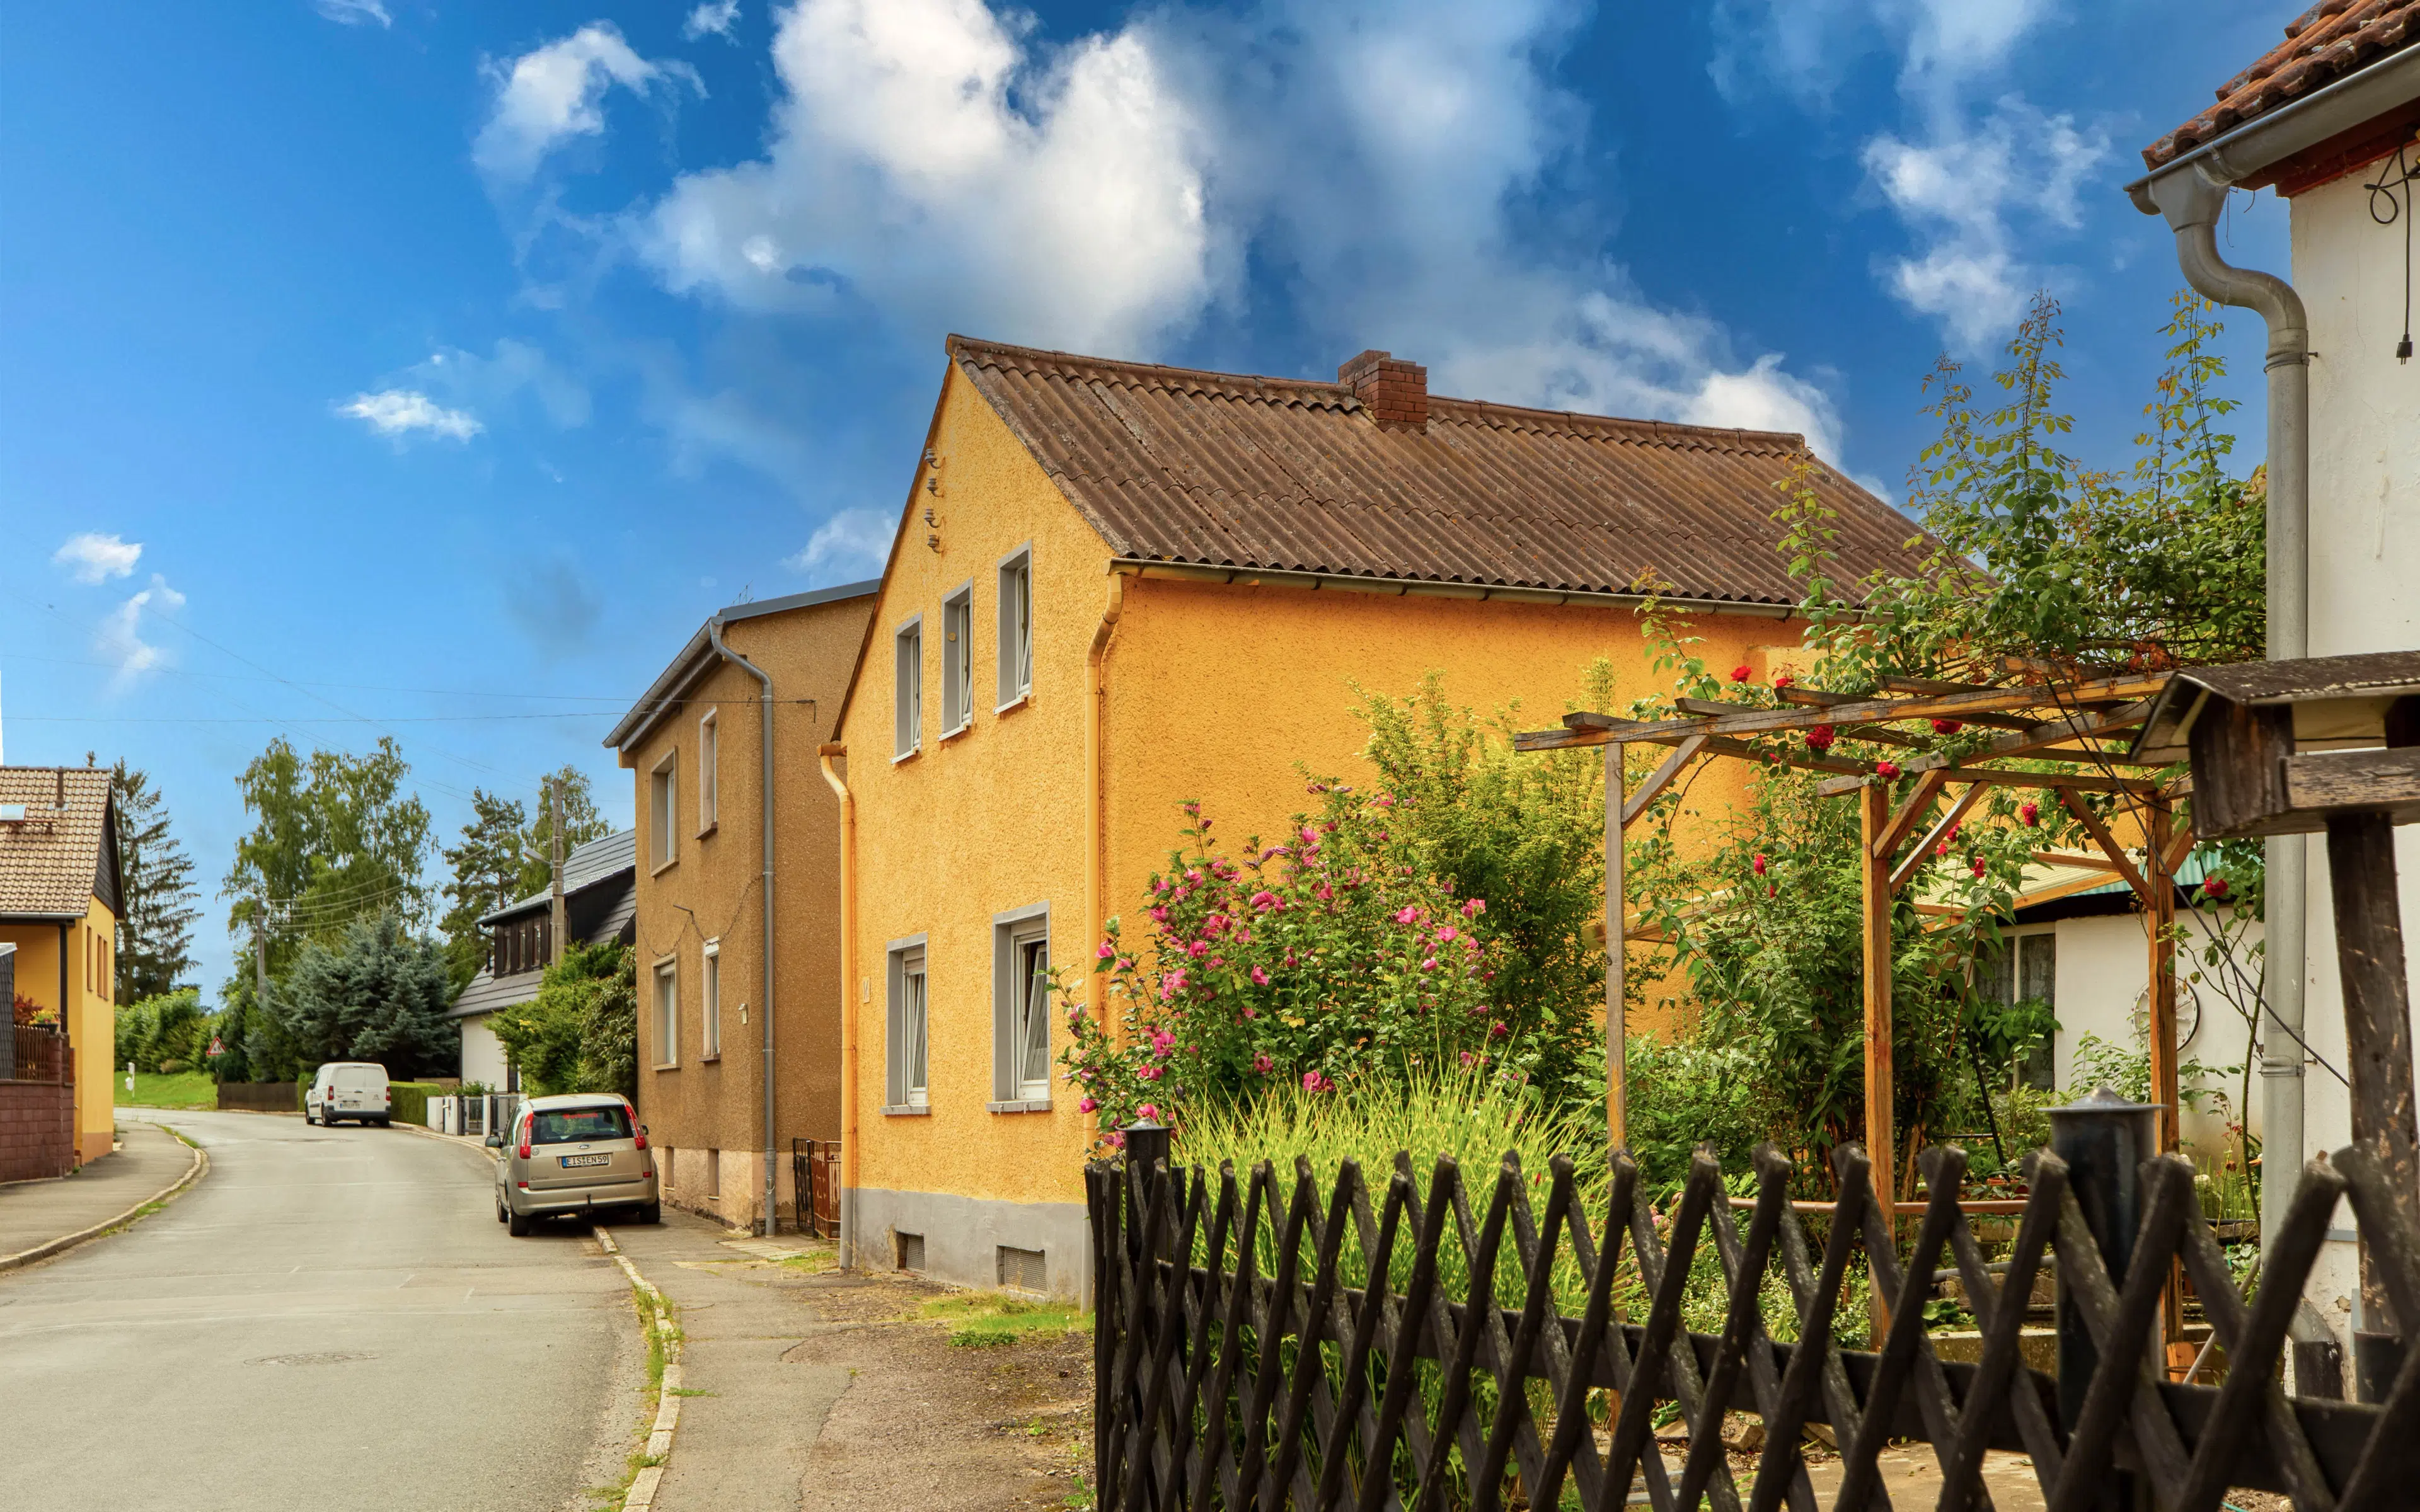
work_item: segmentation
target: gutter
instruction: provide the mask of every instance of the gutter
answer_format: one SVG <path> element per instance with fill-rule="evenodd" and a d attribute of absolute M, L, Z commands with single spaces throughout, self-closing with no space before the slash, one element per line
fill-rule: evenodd
<path fill-rule="evenodd" d="M 760 785 L 763 929 L 762 933 L 763 983 L 760 1011 L 763 1027 L 762 1094 L 764 1159 L 762 1232 L 768 1239 L 776 1232 L 777 1185 L 775 1082 L 774 923 L 775 772 L 773 729 L 773 687 L 769 674 L 724 644 L 721 633 L 723 621 L 719 617 L 707 621 L 704 630 L 714 652 L 724 660 L 745 669 L 760 686 L 761 773 Z"/>
<path fill-rule="evenodd" d="M 1416 595 L 1544 605 L 1635 609 L 1651 601 L 1695 612 L 1787 620 L 1797 612 L 1797 606 L 1719 599 L 1689 598 L 1639 594 L 1550 590 L 1382 577 L 1204 566 L 1121 557 L 1110 559 L 1108 571 L 1115 578 L 1135 577 L 1253 586 L 1357 593 L 1388 596 Z"/>
<path fill-rule="evenodd" d="M 2406 48 L 2196 147 L 2126 187 L 2139 210 L 2163 216 L 2175 235 L 2179 266 L 2192 287 L 2221 304 L 2256 310 L 2268 325 L 2267 637 L 2270 660 L 2307 656 L 2309 478 L 2308 325 L 2302 300 L 2286 279 L 2227 264 L 2216 249 L 2215 225 L 2232 186 L 2420 96 L 2420 48 Z M 2271 1020 L 2262 1052 L 2263 1164 L 2272 1172 L 2300 1171 L 2306 1145 L 2303 1037 L 2307 942 L 2308 850 L 2304 836 L 2279 836 L 2266 841 L 2268 893 L 2264 996 Z M 2293 1195 L 2287 1180 L 2264 1181 L 2260 1217 L 2263 1245 L 2274 1243 Z"/>
<path fill-rule="evenodd" d="M 824 779 L 838 798 L 841 815 L 840 918 L 842 995 L 842 1173 L 839 1198 L 840 1217 L 839 1265 L 843 1270 L 853 1269 L 856 1235 L 853 1193 L 858 1183 L 858 1055 L 859 1034 L 855 930 L 856 830 L 854 799 L 833 762 L 846 757 L 845 745 L 827 742 L 818 748 L 818 764 Z"/>
<path fill-rule="evenodd" d="M 1105 854 L 1105 786 L 1102 726 L 1106 690 L 1103 663 L 1123 610 L 1125 579 L 1113 563 L 1107 602 L 1088 650 L 1085 709 L 1085 762 L 1086 920 L 1090 934 L 1080 949 L 1088 953 L 1106 937 L 1107 859 Z M 1105 995 L 1090 995 L 1099 998 L 1093 1004 L 1101 1016 L 1103 1032 L 1113 1032 L 1108 1022 Z"/>

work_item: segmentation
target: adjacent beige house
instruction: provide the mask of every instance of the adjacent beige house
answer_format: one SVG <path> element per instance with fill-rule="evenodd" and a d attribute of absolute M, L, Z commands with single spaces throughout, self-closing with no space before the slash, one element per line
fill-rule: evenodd
<path fill-rule="evenodd" d="M 122 907 L 111 774 L 107 769 L 61 767 L 0 767 L 0 941 L 14 946 L 14 995 L 33 1017 L 64 1032 L 74 1059 L 74 1159 L 79 1163 L 110 1153 L 114 1147 L 114 1105 L 116 929 Z"/>

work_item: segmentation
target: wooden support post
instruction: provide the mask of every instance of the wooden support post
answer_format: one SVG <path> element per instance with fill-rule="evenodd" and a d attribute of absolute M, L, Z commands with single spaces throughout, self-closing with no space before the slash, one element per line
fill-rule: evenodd
<path fill-rule="evenodd" d="M 1869 1161 L 1874 1196 L 1895 1234 L 1897 1183 L 1893 1168 L 1895 1162 L 1891 917 L 1894 903 L 1889 856 L 1876 854 L 1891 819 L 1888 789 L 1876 782 L 1861 790 L 1862 964 L 1864 1023 L 1865 1143 Z M 1888 1304 L 1877 1287 L 1869 1298 L 1875 1347 L 1889 1330 Z"/>
<path fill-rule="evenodd" d="M 2161 1152 L 2176 1152 L 2180 1147 L 2180 1104 L 2176 1032 L 2175 889 L 2170 869 L 2172 812 L 2164 797 L 2145 803 L 2142 817 L 2145 843 L 2140 884 L 2148 947 L 2147 1032 L 2151 1103 L 2160 1105 L 2156 1117 L 2156 1146 Z M 2195 1359 L 2195 1346 L 2183 1340 L 2181 1261 L 2171 1255 L 2157 1324 L 2170 1379 L 2181 1379 Z M 2123 850 L 2113 850 L 2112 858 L 2123 858 Z M 2115 842 L 2103 840 L 2104 851 Z"/>
<path fill-rule="evenodd" d="M 1609 1152 L 1626 1149 L 1626 951 L 1624 857 L 1624 744 L 1613 741 L 1605 747 L 1605 883 L 1606 964 L 1605 982 L 1606 1026 L 1606 1113 Z M 1676 771 L 1683 759 L 1678 752 L 1666 765 Z"/>
<path fill-rule="evenodd" d="M 2355 812 L 2327 819 L 2327 849 L 2349 1057 L 2352 1143 L 2372 1151 L 2386 1172 L 2389 1189 L 2404 1197 L 2407 1223 L 2412 1217 L 2411 1194 L 2420 1189 L 2420 1127 L 2415 1127 L 2413 1053 L 2392 823 L 2384 812 Z M 2377 1273 L 2366 1230 L 2361 1245 L 2364 1334 L 2408 1336 L 2412 1321 L 2396 1318 Z"/>

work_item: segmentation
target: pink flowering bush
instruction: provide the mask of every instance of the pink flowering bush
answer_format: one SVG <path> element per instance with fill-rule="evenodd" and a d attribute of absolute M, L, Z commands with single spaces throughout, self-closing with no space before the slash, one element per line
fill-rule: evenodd
<path fill-rule="evenodd" d="M 1198 804 L 1186 804 L 1185 843 L 1151 881 L 1147 902 L 1133 923 L 1113 918 L 1095 955 L 1093 1003 L 1066 1006 L 1070 1046 L 1060 1057 L 1066 1078 L 1106 1132 L 1131 1122 L 1146 1104 L 1166 1119 L 1192 1102 L 1248 1103 L 1283 1085 L 1303 1094 L 1354 1096 L 1357 1088 L 1399 1084 L 1418 1069 L 1481 1064 L 1520 1076 L 1532 1051 L 1508 1028 L 1492 991 L 1504 953 L 1485 931 L 1486 902 L 1460 895 L 1419 865 L 1399 824 L 1404 806 L 1395 795 L 1314 781 L 1324 811 L 1295 817 L 1282 844 L 1264 845 L 1256 837 L 1233 855 L 1217 847 Z"/>

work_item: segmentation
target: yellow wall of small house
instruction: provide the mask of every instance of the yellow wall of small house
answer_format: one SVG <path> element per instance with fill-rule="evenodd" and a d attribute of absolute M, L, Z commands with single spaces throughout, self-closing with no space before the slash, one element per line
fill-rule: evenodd
<path fill-rule="evenodd" d="M 74 1053 L 78 1160 L 89 1160 L 109 1152 L 114 1142 L 115 985 L 108 980 L 114 958 L 93 956 L 96 941 L 115 947 L 116 917 L 96 898 L 83 919 L 67 926 L 67 994 L 61 1005 L 60 926 L 52 920 L 0 923 L 0 939 L 16 945 L 15 991 L 46 1008 L 61 1009 L 60 1021 Z"/>
<path fill-rule="evenodd" d="M 859 1186 L 1020 1201 L 1078 1202 L 1091 1122 L 1060 1082 L 1049 1113 L 993 1113 L 994 914 L 1046 903 L 1050 906 L 1052 960 L 1093 991 L 1083 844 L 1087 798 L 1082 701 L 1088 652 L 1109 594 L 1108 548 L 954 368 L 936 419 L 937 469 L 922 470 L 914 513 L 881 592 L 873 636 L 840 735 L 857 810 L 855 980 L 845 985 L 858 1019 Z M 1582 692 L 1585 670 L 1598 656 L 1611 657 L 1622 700 L 1664 687 L 1629 609 L 1125 579 L 1122 614 L 1103 672 L 1106 913 L 1132 913 L 1183 823 L 1178 805 L 1201 798 L 1223 843 L 1276 839 L 1293 813 L 1316 806 L 1298 771 L 1366 778 L 1354 682 L 1374 692 L 1410 693 L 1430 670 L 1455 702 L 1485 711 L 1518 701 L 1520 724 L 1543 728 Z M 885 1115 L 887 946 L 924 936 L 928 995 L 928 1114 Z M 1034 546 L 1035 690 L 1028 705 L 994 713 L 998 559 L 1030 540 Z M 939 737 L 942 598 L 972 579 L 975 703 L 972 727 Z M 921 753 L 893 761 L 893 636 L 911 615 L 924 616 L 924 729 Z M 1764 617 L 1702 616 L 1699 653 L 1725 671 L 1745 661 L 1761 681 L 1796 626 Z M 1737 801 L 1747 769 L 1713 763 L 1698 779 L 1690 807 L 1718 814 Z M 938 496 L 921 490 L 927 472 L 941 482 Z"/>

